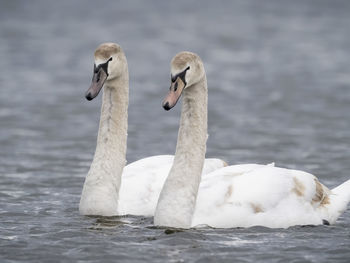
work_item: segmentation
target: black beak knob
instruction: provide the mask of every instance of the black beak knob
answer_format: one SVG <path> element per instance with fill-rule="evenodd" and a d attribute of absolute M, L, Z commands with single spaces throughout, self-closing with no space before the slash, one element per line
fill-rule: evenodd
<path fill-rule="evenodd" d="M 91 101 L 93 98 L 91 93 L 89 91 L 85 96 L 88 101 Z"/>
<path fill-rule="evenodd" d="M 169 102 L 165 102 L 164 104 L 163 102 L 163 108 L 167 111 L 169 111 L 171 109 L 169 105 Z"/>

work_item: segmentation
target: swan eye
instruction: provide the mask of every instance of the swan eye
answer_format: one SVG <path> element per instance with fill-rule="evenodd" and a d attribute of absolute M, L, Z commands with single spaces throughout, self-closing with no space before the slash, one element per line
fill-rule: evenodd
<path fill-rule="evenodd" d="M 104 72 L 108 75 L 106 76 L 110 75 L 108 73 L 108 63 L 114 59 L 111 56 L 105 63 L 101 64 L 96 67 L 96 64 L 94 64 L 94 73 L 96 74 L 98 73 L 100 69 L 104 70 Z"/>
<path fill-rule="evenodd" d="M 171 81 L 174 82 L 175 82 L 178 77 L 179 77 L 184 81 L 182 82 L 186 83 L 185 79 L 185 75 L 188 69 L 189 71 L 190 67 L 189 65 L 185 70 L 181 72 L 174 76 L 171 74 Z"/>
<path fill-rule="evenodd" d="M 97 75 L 97 82 L 99 82 L 101 73 L 100 70 Z"/>

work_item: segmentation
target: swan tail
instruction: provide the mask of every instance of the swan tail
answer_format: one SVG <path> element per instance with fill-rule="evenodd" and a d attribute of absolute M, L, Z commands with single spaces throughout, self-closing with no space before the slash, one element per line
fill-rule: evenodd
<path fill-rule="evenodd" d="M 331 206 L 332 212 L 331 210 L 332 217 L 331 221 L 335 222 L 338 217 L 346 210 L 347 206 L 350 201 L 350 180 L 347 180 L 347 181 L 338 186 L 331 190 L 331 194 L 330 196 L 331 202 Z"/>

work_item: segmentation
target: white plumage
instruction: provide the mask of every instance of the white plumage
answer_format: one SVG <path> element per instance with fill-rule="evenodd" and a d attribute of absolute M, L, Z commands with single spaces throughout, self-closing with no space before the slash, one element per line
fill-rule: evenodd
<path fill-rule="evenodd" d="M 179 76 L 174 79 L 169 93 L 163 104 L 164 108 L 168 110 L 175 105 L 179 96 L 183 94 L 183 103 L 181 117 L 181 127 L 179 131 L 176 154 L 173 166 L 167 178 L 159 198 L 154 220 L 155 224 L 161 226 L 184 228 L 206 225 L 220 228 L 262 226 L 274 228 L 284 228 L 296 225 L 306 225 L 333 224 L 346 208 L 350 200 L 350 179 L 332 191 L 320 183 L 316 177 L 308 173 L 301 171 L 275 167 L 274 164 L 267 165 L 249 164 L 229 166 L 214 171 L 201 178 L 200 169 L 204 159 L 206 140 L 203 139 L 207 132 L 207 84 L 203 65 L 198 55 L 188 52 L 181 52 L 173 58 L 171 65 L 172 76 Z"/>
<path fill-rule="evenodd" d="M 317 225 L 329 222 L 333 224 L 346 208 L 350 198 L 350 180 L 343 184 L 342 189 L 335 189 L 331 191 L 321 184 L 316 177 L 311 174 L 301 171 L 275 167 L 271 165 L 246 164 L 224 167 L 209 174 L 202 180 L 198 194 L 196 206 L 192 222 L 192 226 L 204 224 L 219 228 L 234 227 L 249 227 L 259 225 L 274 228 L 284 228 L 295 225 Z"/>

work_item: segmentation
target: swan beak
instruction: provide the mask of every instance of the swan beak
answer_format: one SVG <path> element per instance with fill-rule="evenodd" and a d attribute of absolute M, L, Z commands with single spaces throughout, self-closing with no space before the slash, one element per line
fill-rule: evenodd
<path fill-rule="evenodd" d="M 180 77 L 179 77 L 171 84 L 170 89 L 166 97 L 163 101 L 162 105 L 164 109 L 168 111 L 169 110 L 175 106 L 181 95 L 186 85 Z"/>
<path fill-rule="evenodd" d="M 85 95 L 86 99 L 90 101 L 91 100 L 95 98 L 99 93 L 103 86 L 108 76 L 106 72 L 101 68 L 100 67 L 97 71 L 96 69 L 96 65 L 94 68 L 94 72 L 91 85 L 89 89 L 86 91 Z"/>

